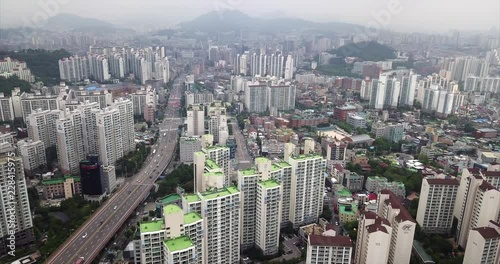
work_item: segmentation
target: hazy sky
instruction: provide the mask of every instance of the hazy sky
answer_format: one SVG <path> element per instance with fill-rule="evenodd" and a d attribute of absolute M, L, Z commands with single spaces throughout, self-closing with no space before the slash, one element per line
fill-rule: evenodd
<path fill-rule="evenodd" d="M 395 10 L 387 20 L 385 16 L 382 21 L 384 28 L 407 31 L 445 31 L 450 29 L 467 30 L 488 30 L 494 27 L 500 28 L 500 0 L 348 0 L 209 0 L 66 0 L 0 0 L 0 27 L 21 26 L 43 14 L 53 15 L 57 13 L 68 13 L 95 18 L 122 25 L 139 24 L 155 24 L 161 26 L 166 26 L 177 22 L 189 20 L 204 13 L 224 8 L 238 9 L 252 16 L 261 16 L 265 14 L 283 14 L 283 16 L 293 16 L 316 21 L 327 21 L 350 22 L 365 25 L 378 22 L 374 13 L 382 11 Z M 57 3 L 55 8 L 50 8 L 44 11 L 43 3 Z M 393 9 L 387 8 L 391 3 L 397 6 Z"/>

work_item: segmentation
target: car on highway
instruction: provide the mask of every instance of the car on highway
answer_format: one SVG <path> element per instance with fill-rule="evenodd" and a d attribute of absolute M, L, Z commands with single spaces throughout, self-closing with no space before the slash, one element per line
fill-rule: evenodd
<path fill-rule="evenodd" d="M 87 237 L 88 234 L 86 232 L 82 237 L 83 239 Z"/>
<path fill-rule="evenodd" d="M 117 208 L 117 206 L 115 206 L 114 209 L 115 211 Z"/>
<path fill-rule="evenodd" d="M 81 258 L 78 258 L 76 262 L 73 263 L 77 264 L 83 264 L 85 259 L 84 257 L 79 257 Z"/>

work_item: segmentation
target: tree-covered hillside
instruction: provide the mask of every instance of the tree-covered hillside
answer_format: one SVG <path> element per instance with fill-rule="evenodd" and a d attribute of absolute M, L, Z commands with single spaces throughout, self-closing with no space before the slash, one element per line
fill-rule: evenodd
<path fill-rule="evenodd" d="M 388 46 L 380 44 L 374 41 L 364 42 L 352 43 L 342 46 L 337 49 L 330 51 L 331 54 L 335 54 L 341 57 L 357 57 L 365 61 L 383 61 L 389 59 L 395 59 L 396 57 L 394 53 L 395 51 L 394 49 Z"/>
<path fill-rule="evenodd" d="M 54 85 L 58 84 L 60 80 L 58 62 L 61 58 L 72 56 L 69 52 L 63 49 L 51 51 L 39 49 L 36 50 L 30 49 L 17 52 L 5 51 L 0 51 L 0 58 L 9 57 L 26 62 L 31 71 L 35 76 L 37 81 L 42 81 L 46 85 Z"/>
<path fill-rule="evenodd" d="M 30 91 L 31 87 L 31 84 L 25 81 L 21 80 L 16 76 L 9 77 L 11 78 L 0 77 L 0 92 L 5 94 L 3 95 L 8 96 L 10 96 L 14 87 L 20 87 L 20 88 L 22 92 L 26 92 Z"/>

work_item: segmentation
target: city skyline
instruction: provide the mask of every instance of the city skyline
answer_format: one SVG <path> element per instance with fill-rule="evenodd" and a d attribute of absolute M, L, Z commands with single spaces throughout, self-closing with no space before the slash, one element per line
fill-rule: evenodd
<path fill-rule="evenodd" d="M 449 0 L 434 2 L 428 0 L 415 2 L 392 0 L 383 3 L 365 1 L 347 2 L 317 0 L 302 2 L 285 3 L 281 0 L 266 2 L 261 0 L 253 1 L 243 1 L 215 0 L 202 2 L 191 0 L 179 2 L 149 0 L 145 2 L 137 2 L 128 0 L 100 2 L 93 0 L 82 2 L 63 0 L 47 1 L 45 5 L 43 1 L 30 0 L 31 5 L 20 4 L 12 0 L 4 0 L 0 12 L 0 28 L 7 28 L 23 26 L 27 25 L 26 21 L 41 21 L 45 17 L 52 17 L 59 14 L 68 13 L 101 20 L 112 23 L 118 26 L 132 28 L 157 26 L 159 28 L 164 28 L 194 19 L 199 16 L 214 11 L 219 13 L 223 10 L 237 10 L 254 17 L 266 18 L 287 17 L 299 18 L 316 22 L 340 22 L 357 24 L 361 26 L 371 27 L 375 23 L 387 30 L 427 32 L 445 32 L 450 30 L 469 31 L 488 31 L 499 28 L 500 20 L 498 13 L 500 3 L 493 0 L 481 0 L 473 2 L 464 2 L 457 6 L 455 1 Z M 115 12 L 108 12 L 111 8 Z M 89 8 L 97 5 L 98 8 Z M 90 12 L 81 12 L 86 9 Z M 219 17 L 224 20 L 223 15 Z"/>

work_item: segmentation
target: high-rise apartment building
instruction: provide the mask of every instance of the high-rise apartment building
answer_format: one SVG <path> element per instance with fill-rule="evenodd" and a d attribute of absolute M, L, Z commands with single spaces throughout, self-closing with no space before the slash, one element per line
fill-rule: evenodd
<path fill-rule="evenodd" d="M 204 148 L 202 148 L 200 152 L 195 152 L 193 160 L 194 168 L 194 179 L 195 186 L 194 190 L 198 192 L 203 192 L 209 189 L 214 187 L 219 188 L 231 185 L 231 178 L 229 153 L 230 151 L 228 147 L 222 146 L 211 146 Z M 205 172 L 212 172 L 208 169 L 220 169 L 221 173 L 216 174 L 222 176 L 221 182 L 224 186 L 213 186 L 214 183 L 208 175 L 204 175 Z M 210 159 L 211 163 L 207 163 Z M 215 182 L 220 182 L 217 179 Z"/>
<path fill-rule="evenodd" d="M 134 127 L 133 106 L 132 101 L 122 98 L 118 98 L 112 103 L 112 108 L 119 110 L 120 116 L 120 123 L 122 135 L 122 141 L 123 155 L 135 150 L 135 132 Z"/>
<path fill-rule="evenodd" d="M 456 238 L 457 242 L 462 248 L 466 248 L 469 231 L 472 229 L 487 226 L 490 221 L 498 221 L 500 210 L 500 192 L 485 179 L 477 169 L 464 169 L 461 177 L 460 184 L 457 195 L 457 199 L 455 204 L 454 215 L 458 220 Z"/>
<path fill-rule="evenodd" d="M 22 159 L 20 156 L 16 156 L 15 149 L 10 143 L 5 142 L 0 144 L 0 164 L 1 168 L 0 173 L 0 201 L 1 205 L 0 213 L 2 216 L 0 219 L 0 255 L 4 255 L 11 250 L 7 246 L 13 242 L 18 247 L 35 241 L 35 237 L 33 231 L 33 226 L 27 190 Z M 13 233 L 16 237 L 12 238 Z"/>
<path fill-rule="evenodd" d="M 324 175 L 326 168 L 326 163 L 322 156 L 317 154 L 297 155 L 290 155 L 289 153 L 285 153 L 285 161 L 290 164 L 292 168 L 291 193 L 292 201 L 290 205 L 290 221 L 293 223 L 294 227 L 315 222 L 322 211 L 323 203 L 322 191 L 324 183 Z"/>
<path fill-rule="evenodd" d="M 28 131 L 29 137 L 32 141 L 42 141 L 45 145 L 46 148 L 52 147 L 57 144 L 57 132 L 56 121 L 62 116 L 63 112 L 59 110 L 36 110 L 29 115 Z"/>
<path fill-rule="evenodd" d="M 393 231 L 391 225 L 388 220 L 370 211 L 365 211 L 361 216 L 359 221 L 357 235 L 355 259 L 354 263 L 359 264 L 387 264 L 389 259 L 389 250 L 391 246 L 391 236 Z M 413 241 L 409 241 L 411 245 Z"/>
<path fill-rule="evenodd" d="M 97 113 L 99 113 L 99 102 L 90 102 L 86 101 L 86 102 L 81 103 L 76 107 L 80 112 L 82 116 L 82 128 L 83 134 L 85 138 L 84 143 L 85 153 L 86 155 L 93 154 L 98 154 L 98 142 L 97 137 L 98 139 L 97 126 Z"/>
<path fill-rule="evenodd" d="M 371 88 L 370 90 L 371 92 L 369 100 L 369 104 L 371 108 L 378 109 L 383 109 L 384 107 L 385 98 L 386 94 L 386 76 L 381 76 L 381 80 L 373 79 L 371 82 Z"/>
<path fill-rule="evenodd" d="M 287 80 L 293 79 L 294 71 L 294 60 L 291 54 L 287 56 L 286 64 L 284 72 L 284 78 Z"/>
<path fill-rule="evenodd" d="M 11 97 L 7 97 L 2 93 L 0 93 L 0 121 L 4 122 L 7 121 L 12 121 L 15 119 L 15 115 L 14 110 L 12 99 Z"/>
<path fill-rule="evenodd" d="M 276 111 L 287 111 L 295 109 L 296 88 L 295 85 L 274 85 L 267 88 L 268 109 Z"/>
<path fill-rule="evenodd" d="M 256 85 L 248 84 L 245 89 L 245 106 L 248 112 L 252 112 L 261 113 L 267 111 L 268 100 L 267 85 Z"/>
<path fill-rule="evenodd" d="M 59 165 L 64 173 L 73 174 L 78 174 L 80 161 L 84 160 L 86 156 L 85 149 L 85 141 L 95 140 L 95 138 L 89 138 L 84 134 L 83 125 L 83 116 L 79 110 L 75 110 L 71 112 L 67 111 L 64 117 L 61 118 L 56 121 L 57 131 L 57 145 L 56 145 L 58 157 Z"/>
<path fill-rule="evenodd" d="M 180 155 L 179 159 L 181 163 L 189 164 L 193 163 L 193 157 L 194 157 L 193 153 L 201 151 L 202 146 L 201 145 L 201 138 L 199 137 L 180 137 L 179 142 L 179 151 Z"/>
<path fill-rule="evenodd" d="M 351 240 L 348 236 L 329 236 L 317 235 L 313 234 L 308 236 L 308 241 L 306 263 L 311 264 L 351 264 L 352 260 L 353 244 Z"/>
<path fill-rule="evenodd" d="M 200 136 L 204 134 L 205 134 L 205 110 L 203 105 L 202 105 L 196 104 L 198 105 L 190 105 L 187 109 L 187 136 L 189 137 L 196 136 Z"/>
<path fill-rule="evenodd" d="M 156 90 L 150 86 L 146 86 L 148 87 L 143 87 L 139 90 L 135 91 L 135 93 L 130 94 L 130 98 L 132 102 L 133 106 L 133 112 L 135 116 L 143 116 L 145 107 L 150 104 L 154 104 L 153 105 L 155 108 L 157 104 L 157 99 Z"/>
<path fill-rule="evenodd" d="M 30 120 L 29 115 L 35 112 L 39 113 L 39 112 L 47 110 L 55 110 L 60 109 L 61 98 L 55 95 L 45 95 L 26 93 L 19 94 L 19 91 L 14 91 L 12 97 L 14 112 L 16 117 L 22 117 L 25 122 L 29 124 Z"/>
<path fill-rule="evenodd" d="M 282 198 L 280 185 L 276 180 L 271 179 L 269 180 L 257 182 L 256 199 L 256 218 L 257 220 L 255 226 L 255 245 L 262 251 L 263 255 L 273 255 L 278 254 L 280 239 L 281 209 L 281 202 Z"/>
<path fill-rule="evenodd" d="M 99 105 L 99 109 L 102 109 L 112 104 L 112 94 L 107 91 L 109 90 L 105 89 L 97 89 L 90 87 L 91 88 L 83 89 L 85 88 L 80 88 L 77 90 L 70 90 L 70 96 L 74 96 L 75 100 L 79 102 L 88 105 L 92 103 L 97 102 Z"/>
<path fill-rule="evenodd" d="M 466 249 L 463 264 L 474 264 L 478 263 L 485 264 L 495 264 L 500 262 L 500 225 L 498 222 L 490 221 L 488 226 L 481 227 L 470 230 Z"/>
<path fill-rule="evenodd" d="M 423 232 L 428 233 L 449 234 L 453 221 L 453 212 L 459 185 L 459 182 L 455 179 L 443 179 L 425 178 L 422 182 L 422 186 L 419 199 L 419 203 L 416 221 L 420 226 Z"/>
<path fill-rule="evenodd" d="M 107 166 L 112 165 L 120 158 L 124 156 L 123 135 L 120 113 L 118 109 L 106 108 L 96 113 L 97 127 L 98 149 L 99 157 L 103 165 Z"/>
<path fill-rule="evenodd" d="M 382 190 L 377 197 L 378 209 L 378 215 L 388 220 L 391 225 L 392 230 L 388 258 L 388 263 L 390 264 L 409 263 L 412 249 L 414 235 L 416 227 L 416 223 L 399 199 L 395 194 L 387 190 Z"/>
<path fill-rule="evenodd" d="M 80 171 L 81 187 L 82 193 L 84 197 L 89 196 L 99 196 L 105 193 L 105 190 L 103 186 L 103 181 L 101 176 L 101 172 L 99 162 L 99 157 L 95 155 L 89 155 L 87 159 L 80 161 Z"/>
<path fill-rule="evenodd" d="M 219 143 L 221 145 L 225 145 L 226 141 L 229 136 L 226 112 L 226 108 L 220 105 L 215 105 L 213 106 L 208 106 L 207 115 L 207 120 L 206 118 L 207 123 L 208 133 L 214 136 L 215 143 Z"/>
<path fill-rule="evenodd" d="M 26 170 L 27 174 L 31 175 L 31 171 L 38 169 L 42 166 L 46 165 L 47 163 L 46 155 L 45 151 L 46 149 L 44 143 L 41 141 L 21 140 L 17 142 L 18 151 L 21 157 L 23 162 L 24 168 Z"/>
<path fill-rule="evenodd" d="M 204 263 L 238 263 L 240 256 L 240 243 L 241 193 L 236 187 L 229 187 L 195 194 L 187 195 L 183 195 L 183 208 L 186 213 L 193 213 L 200 209 L 203 220 L 203 228 L 204 244 L 203 255 Z"/>

